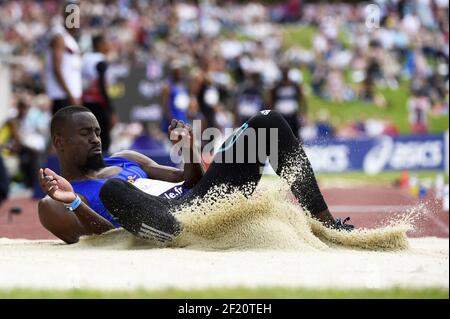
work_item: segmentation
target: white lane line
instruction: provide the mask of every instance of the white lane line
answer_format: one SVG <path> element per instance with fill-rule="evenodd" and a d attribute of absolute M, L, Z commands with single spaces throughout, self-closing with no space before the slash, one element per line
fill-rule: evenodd
<path fill-rule="evenodd" d="M 428 213 L 427 211 L 427 217 L 430 218 L 433 223 L 443 231 L 446 236 L 449 236 L 449 225 L 448 225 L 443 222 L 432 213 Z"/>

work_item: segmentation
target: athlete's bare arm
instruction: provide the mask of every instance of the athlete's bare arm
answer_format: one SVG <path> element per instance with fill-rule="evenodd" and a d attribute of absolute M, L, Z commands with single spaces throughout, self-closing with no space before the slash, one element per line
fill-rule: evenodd
<path fill-rule="evenodd" d="M 47 195 L 39 201 L 38 210 L 40 220 L 43 226 L 57 237 L 69 244 L 78 242 L 80 236 L 103 233 L 114 228 L 111 223 L 96 213 L 86 204 L 86 200 L 81 196 L 83 203 L 76 209 L 72 212 L 65 207 L 65 204 L 70 204 L 77 197 L 71 185 L 67 180 L 48 169 L 41 169 L 39 173 L 39 181 L 42 188 Z"/>
<path fill-rule="evenodd" d="M 189 156 L 190 160 L 185 162 L 183 170 L 177 168 L 161 165 L 144 155 L 137 152 L 128 150 L 119 152 L 112 155 L 114 157 L 123 157 L 138 163 L 145 172 L 153 179 L 176 183 L 184 181 L 187 187 L 194 187 L 202 177 L 204 172 L 204 169 L 201 163 L 200 156 L 196 150 L 193 143 L 192 130 L 189 125 L 186 124 L 181 121 L 172 120 L 170 127 L 168 129 L 169 137 L 175 129 L 183 130 L 187 137 L 187 143 L 189 143 L 188 149 L 190 153 Z M 172 140 L 174 144 L 180 140 Z M 179 134 L 179 131 L 174 134 Z"/>
<path fill-rule="evenodd" d="M 142 154 L 135 151 L 129 150 L 125 150 L 116 153 L 111 156 L 114 157 L 119 157 L 128 159 L 135 162 L 153 179 L 175 183 L 183 181 L 184 177 L 183 170 L 176 168 L 168 166 L 161 165 L 157 163 L 150 158 Z"/>

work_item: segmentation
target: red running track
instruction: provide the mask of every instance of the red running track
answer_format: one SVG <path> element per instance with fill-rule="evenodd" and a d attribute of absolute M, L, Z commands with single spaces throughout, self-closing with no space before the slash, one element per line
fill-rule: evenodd
<path fill-rule="evenodd" d="M 375 186 L 366 186 L 355 188 L 333 188 L 325 189 L 323 193 L 333 215 L 337 217 L 351 217 L 351 223 L 358 227 L 372 228 L 383 225 L 386 220 L 393 217 L 397 213 L 403 212 L 410 207 L 416 207 L 422 203 L 426 212 L 416 225 L 416 229 L 408 234 L 411 237 L 423 237 L 428 236 L 449 237 L 449 214 L 442 210 L 442 202 L 434 200 L 434 193 L 429 193 L 427 197 L 420 200 L 412 196 L 405 190 L 393 187 Z M 44 229 L 40 224 L 37 212 L 37 201 L 27 198 L 15 198 L 7 201 L 0 208 L 0 238 L 47 239 L 55 239 L 53 235 Z M 10 216 L 9 211 L 14 207 L 22 207 L 22 214 Z"/>

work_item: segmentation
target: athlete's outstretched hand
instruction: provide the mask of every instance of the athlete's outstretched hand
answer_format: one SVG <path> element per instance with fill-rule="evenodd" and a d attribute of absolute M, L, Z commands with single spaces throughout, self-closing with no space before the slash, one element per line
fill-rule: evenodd
<path fill-rule="evenodd" d="M 76 195 L 71 184 L 64 178 L 60 176 L 50 169 L 48 168 L 42 169 L 42 167 L 39 171 L 39 182 L 44 192 L 53 199 L 60 202 L 68 204 L 72 203 L 75 199 Z"/>
<path fill-rule="evenodd" d="M 175 145 L 176 144 L 181 141 L 183 146 L 186 147 L 192 147 L 193 143 L 193 136 L 192 127 L 188 124 L 183 121 L 179 120 L 173 119 L 168 129 L 168 133 L 170 141 Z"/>

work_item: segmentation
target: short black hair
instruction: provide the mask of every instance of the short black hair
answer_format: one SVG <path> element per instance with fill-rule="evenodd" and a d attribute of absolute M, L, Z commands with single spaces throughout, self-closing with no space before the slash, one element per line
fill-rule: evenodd
<path fill-rule="evenodd" d="M 57 111 L 53 116 L 50 124 L 50 128 L 51 136 L 53 136 L 57 133 L 59 133 L 61 129 L 67 122 L 69 120 L 72 118 L 72 115 L 87 112 L 92 113 L 89 109 L 83 106 L 67 106 Z"/>
<path fill-rule="evenodd" d="M 99 49 L 100 44 L 105 40 L 105 36 L 103 34 L 99 34 L 92 37 L 92 48 L 96 51 L 100 50 Z"/>

